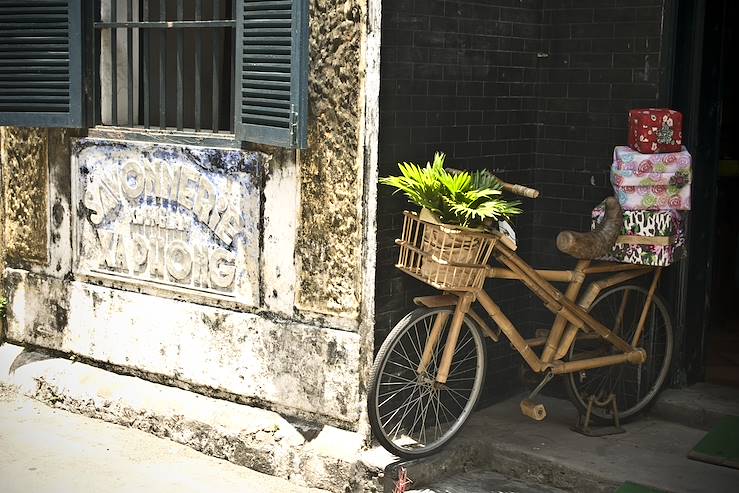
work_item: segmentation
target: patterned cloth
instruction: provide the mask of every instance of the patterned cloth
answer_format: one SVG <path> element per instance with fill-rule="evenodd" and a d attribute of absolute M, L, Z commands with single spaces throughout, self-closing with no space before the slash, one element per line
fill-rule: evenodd
<path fill-rule="evenodd" d="M 621 235 L 628 236 L 672 238 L 671 244 L 666 245 L 617 243 L 608 255 L 600 259 L 625 263 L 659 266 L 668 266 L 686 256 L 683 214 L 675 210 L 655 211 L 640 210 L 642 211 L 624 211 L 624 223 Z M 592 229 L 605 218 L 605 207 L 603 202 L 592 211 Z"/>
<path fill-rule="evenodd" d="M 677 153 L 642 154 L 624 146 L 617 146 L 614 151 L 614 158 L 611 170 L 611 182 L 621 207 L 626 210 L 664 210 L 669 209 L 690 210 L 691 156 L 684 147 Z"/>

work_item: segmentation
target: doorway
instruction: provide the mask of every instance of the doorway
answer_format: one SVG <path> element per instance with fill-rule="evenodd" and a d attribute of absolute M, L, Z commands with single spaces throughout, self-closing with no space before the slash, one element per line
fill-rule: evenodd
<path fill-rule="evenodd" d="M 709 382 L 739 387 L 739 305 L 737 297 L 739 293 L 739 193 L 739 104 L 735 88 L 739 87 L 739 71 L 736 63 L 730 63 L 729 57 L 734 56 L 737 43 L 737 6 L 735 2 L 725 2 L 725 12 L 722 37 L 721 99 L 719 110 L 719 125 L 718 176 L 716 181 L 717 203 L 715 219 L 715 236 L 716 240 L 713 256 L 714 269 L 712 282 L 713 304 L 711 311 L 711 320 L 706 339 L 706 363 L 705 380 Z"/>
<path fill-rule="evenodd" d="M 686 293 L 684 326 L 678 336 L 681 343 L 679 367 L 686 372 L 684 382 L 690 383 L 702 381 L 739 386 L 739 304 L 736 295 L 739 290 L 739 177 L 738 109 L 734 88 L 739 85 L 734 57 L 737 40 L 738 5 L 728 0 L 712 1 L 679 1 L 676 35 L 673 106 L 684 113 L 685 141 L 693 156 L 692 207 L 690 225 L 689 261 L 683 281 Z"/>

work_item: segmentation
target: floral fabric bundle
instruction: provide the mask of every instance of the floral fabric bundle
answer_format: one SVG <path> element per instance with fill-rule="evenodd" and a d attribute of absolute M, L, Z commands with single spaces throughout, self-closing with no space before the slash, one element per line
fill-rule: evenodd
<path fill-rule="evenodd" d="M 611 181 L 616 195 L 623 209 L 628 210 L 690 210 L 691 156 L 683 146 L 679 152 L 669 153 L 643 154 L 625 146 L 617 146 L 614 151 L 613 163 L 611 169 Z"/>

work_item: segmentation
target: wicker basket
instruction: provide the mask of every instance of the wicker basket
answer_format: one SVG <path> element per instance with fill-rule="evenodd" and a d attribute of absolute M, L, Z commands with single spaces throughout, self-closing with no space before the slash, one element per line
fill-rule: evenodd
<path fill-rule="evenodd" d="M 395 241 L 400 247 L 399 261 L 396 267 L 402 271 L 440 290 L 457 291 L 473 291 L 481 288 L 486 277 L 487 263 L 498 238 L 492 234 L 448 226 L 421 219 L 416 213 L 405 211 L 402 238 Z"/>

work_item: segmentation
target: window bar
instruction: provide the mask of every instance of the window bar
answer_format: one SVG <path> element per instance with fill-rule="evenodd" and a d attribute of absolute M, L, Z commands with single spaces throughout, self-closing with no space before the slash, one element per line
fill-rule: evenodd
<path fill-rule="evenodd" d="M 93 81 L 92 85 L 93 95 L 93 120 L 95 125 L 102 124 L 102 112 L 101 103 L 102 99 L 100 96 L 102 93 L 100 76 L 101 72 L 100 67 L 101 49 L 102 45 L 101 40 L 101 31 L 97 29 L 93 29 L 94 33 L 94 52 L 92 66 L 93 64 Z M 101 10 L 98 8 L 94 8 L 94 21 L 101 21 Z"/>
<path fill-rule="evenodd" d="M 183 55 L 184 33 L 183 29 L 178 29 L 176 33 L 177 35 L 176 41 L 177 43 L 177 57 L 176 61 L 177 71 L 177 130 L 182 130 L 184 125 L 183 122 L 184 117 L 183 116 L 183 86 L 184 82 L 183 77 Z M 177 4 L 177 20 L 181 21 L 184 17 L 184 2 L 180 1 Z"/>
<path fill-rule="evenodd" d="M 219 105 L 220 101 L 219 88 L 219 76 L 221 61 L 221 51 L 220 33 L 218 29 L 212 29 L 213 39 L 213 48 L 214 54 L 212 80 L 212 125 L 214 134 L 219 132 Z M 213 19 L 220 19 L 220 0 L 213 0 Z"/>
<path fill-rule="evenodd" d="M 160 29 L 160 36 L 159 63 L 159 119 L 160 129 L 166 129 L 166 60 L 165 56 L 166 50 L 166 29 Z M 160 8 L 160 21 L 166 21 L 166 0 L 159 0 Z"/>
<path fill-rule="evenodd" d="M 199 29 L 196 34 L 195 47 L 195 64 L 194 68 L 195 74 L 195 106 L 194 110 L 195 122 L 195 131 L 201 131 L 201 112 L 202 108 L 201 89 L 201 81 L 202 53 L 202 31 Z M 202 20 L 202 15 L 203 11 L 202 6 L 202 0 L 196 0 L 195 9 L 195 20 L 198 21 Z"/>
<path fill-rule="evenodd" d="M 130 28 L 126 30 L 127 34 L 127 70 L 128 108 L 128 118 L 129 126 L 134 127 L 133 99 L 134 101 L 133 92 L 133 29 Z M 127 19 L 129 22 L 133 21 L 133 0 L 127 0 Z M 113 0 L 114 3 L 117 0 Z"/>
<path fill-rule="evenodd" d="M 230 131 L 235 131 L 235 93 L 238 87 L 240 86 L 241 76 L 237 77 L 233 70 L 235 66 L 232 62 L 231 67 L 232 69 L 230 78 L 231 82 L 230 87 L 229 121 L 232 126 L 227 129 Z M 231 33 L 230 41 L 230 45 L 234 47 L 233 52 L 234 61 L 240 48 L 235 46 L 236 40 L 236 29 L 234 28 L 226 31 Z M 236 13 L 236 0 L 232 0 L 231 5 L 231 13 L 230 18 L 235 19 Z M 236 82 L 238 80 L 238 85 Z"/>
<path fill-rule="evenodd" d="M 111 77 L 111 125 L 118 126 L 117 104 L 118 100 L 117 93 L 117 29 L 113 26 L 110 30 L 110 55 Z M 111 9 L 111 22 L 117 22 L 117 1 L 115 0 L 110 1 Z"/>
<path fill-rule="evenodd" d="M 142 61 L 142 71 L 143 101 L 144 123 L 144 128 L 150 128 L 150 113 L 149 100 L 150 96 L 149 59 L 149 29 L 142 29 L 140 32 L 142 36 L 142 42 L 143 46 L 141 51 Z M 143 10 L 142 19 L 145 21 L 149 20 L 149 0 L 142 0 L 143 6 Z"/>

